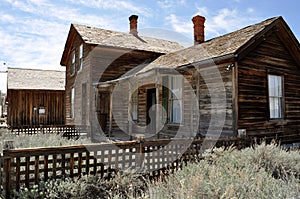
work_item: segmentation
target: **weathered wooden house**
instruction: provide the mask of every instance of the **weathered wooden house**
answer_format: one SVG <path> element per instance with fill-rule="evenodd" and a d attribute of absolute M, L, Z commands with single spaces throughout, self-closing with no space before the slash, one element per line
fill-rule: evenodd
<path fill-rule="evenodd" d="M 140 65 L 146 64 L 154 60 L 161 55 L 184 48 L 177 43 L 154 38 L 139 36 L 137 29 L 137 22 L 138 16 L 133 15 L 129 18 L 130 24 L 130 33 L 125 33 L 102 29 L 83 25 L 71 24 L 64 51 L 61 60 L 61 65 L 66 67 L 66 124 L 74 125 L 96 126 L 100 123 L 104 129 L 109 120 L 110 95 L 110 91 L 104 92 L 98 94 L 95 88 L 95 84 L 119 78 L 121 76 L 128 71 Z"/>
<path fill-rule="evenodd" d="M 111 135 L 115 132 L 123 131 L 130 135 L 142 133 L 149 137 L 156 137 L 232 136 L 237 135 L 259 137 L 270 136 L 276 138 L 283 137 L 287 140 L 300 141 L 300 44 L 282 17 L 275 17 L 222 36 L 210 40 L 204 41 L 204 27 L 205 17 L 195 16 L 193 20 L 195 45 L 159 56 L 154 56 L 152 60 L 142 61 L 132 65 L 131 70 L 124 70 L 120 74 L 118 66 L 122 64 L 112 65 L 110 72 L 119 74 L 109 78 L 98 76 L 100 80 L 93 88 L 97 103 L 89 105 L 95 106 L 99 118 L 105 115 L 99 122 L 101 129 Z M 98 63 L 105 62 L 106 54 L 100 53 Z M 70 49 L 64 63 L 72 62 Z M 129 57 L 124 57 L 129 65 L 135 56 Z M 118 40 L 112 37 L 111 43 Z M 118 57 L 117 61 L 124 61 Z"/>
<path fill-rule="evenodd" d="M 43 125 L 61 125 L 65 124 L 65 72 L 63 71 L 44 70 L 32 69 L 8 68 L 7 83 L 7 97 L 8 109 L 7 122 L 10 127 L 17 128 L 26 126 L 33 127 Z"/>

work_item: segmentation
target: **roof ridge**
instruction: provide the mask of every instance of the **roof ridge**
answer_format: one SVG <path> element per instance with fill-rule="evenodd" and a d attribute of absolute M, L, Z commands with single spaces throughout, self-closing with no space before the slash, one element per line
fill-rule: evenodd
<path fill-rule="evenodd" d="M 166 40 L 168 39 L 163 39 L 155 37 L 151 37 L 142 35 L 137 35 L 137 36 L 130 34 L 132 33 L 119 31 L 109 29 L 99 28 L 101 27 L 92 26 L 81 24 L 75 24 L 71 23 L 71 25 L 73 25 L 76 29 L 76 26 L 80 26 L 92 29 L 96 29 L 104 31 L 108 31 L 122 34 L 129 35 L 130 35 L 137 38 L 139 37 L 142 38 L 147 38 L 159 40 L 169 42 L 178 44 L 182 46 L 183 46 L 183 45 L 176 41 Z"/>
<path fill-rule="evenodd" d="M 282 18 L 282 16 L 278 16 L 276 17 L 268 18 L 268 19 L 261 21 L 257 23 L 252 24 L 236 30 L 234 31 L 229 32 L 225 34 L 212 38 L 202 43 L 205 43 L 218 38 L 227 36 L 233 33 L 244 30 L 250 27 L 257 26 L 268 21 L 273 20 L 271 21 L 276 21 L 277 19 Z"/>
<path fill-rule="evenodd" d="M 63 70 L 55 70 L 47 69 L 43 69 L 37 68 L 39 69 L 33 68 L 24 68 L 12 67 L 8 67 L 8 69 L 24 70 L 28 70 L 41 71 L 45 71 L 60 72 L 66 72 Z"/>

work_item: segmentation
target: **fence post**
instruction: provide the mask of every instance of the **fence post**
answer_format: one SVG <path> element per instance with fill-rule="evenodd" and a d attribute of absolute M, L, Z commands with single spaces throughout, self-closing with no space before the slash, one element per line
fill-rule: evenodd
<path fill-rule="evenodd" d="M 5 157 L 5 150 L 15 149 L 14 148 L 14 141 L 12 140 L 4 140 L 3 151 L 3 157 L 2 155 L 3 163 L 3 178 L 2 183 L 4 190 L 5 194 L 5 198 L 10 198 L 11 190 L 11 158 L 9 157 Z"/>
<path fill-rule="evenodd" d="M 137 150 L 138 154 L 137 164 L 136 166 L 139 171 L 142 172 L 143 165 L 144 161 L 144 155 L 143 151 L 144 153 L 143 147 L 144 149 L 144 134 L 136 134 L 136 140 L 139 145 L 138 148 L 138 152 Z"/>

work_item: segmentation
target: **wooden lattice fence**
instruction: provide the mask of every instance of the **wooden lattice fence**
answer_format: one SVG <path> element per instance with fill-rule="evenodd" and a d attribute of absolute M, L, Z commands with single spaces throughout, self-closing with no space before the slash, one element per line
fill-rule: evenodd
<path fill-rule="evenodd" d="M 26 187 L 28 188 L 42 180 L 46 180 L 50 178 L 57 178 L 68 177 L 72 178 L 84 175 L 99 175 L 104 178 L 109 178 L 112 173 L 121 170 L 126 171 L 133 170 L 137 172 L 144 172 L 151 177 L 156 177 L 166 172 L 172 172 L 178 169 L 186 162 L 200 159 L 203 151 L 201 147 L 207 148 L 216 145 L 214 144 L 229 146 L 233 144 L 241 143 L 235 139 L 217 140 L 213 139 L 204 143 L 208 146 L 203 146 L 203 139 L 190 140 L 188 139 L 172 139 L 149 141 L 134 141 L 111 143 L 93 144 L 72 146 L 40 148 L 20 149 L 4 150 L 1 159 L 2 163 L 1 172 L 3 193 L 8 199 L 14 190 L 20 190 Z"/>

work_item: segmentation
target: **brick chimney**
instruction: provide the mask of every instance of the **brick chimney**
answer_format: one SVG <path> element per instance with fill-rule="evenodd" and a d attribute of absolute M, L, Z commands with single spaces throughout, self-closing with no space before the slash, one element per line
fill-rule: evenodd
<path fill-rule="evenodd" d="M 138 34 L 137 28 L 137 24 L 138 16 L 136 15 L 132 15 L 129 17 L 130 25 L 130 34 L 135 35 L 133 36 L 137 36 Z"/>
<path fill-rule="evenodd" d="M 204 28 L 205 28 L 204 24 L 206 19 L 202 16 L 197 15 L 192 18 L 192 19 L 194 26 L 194 45 L 196 45 L 204 42 L 205 40 Z"/>

